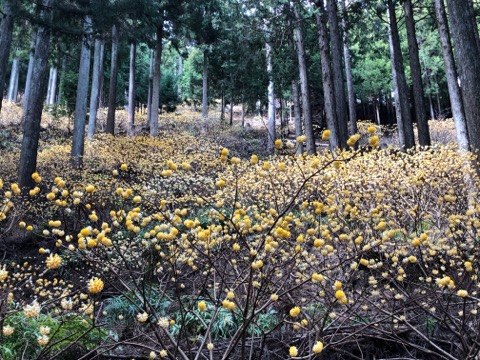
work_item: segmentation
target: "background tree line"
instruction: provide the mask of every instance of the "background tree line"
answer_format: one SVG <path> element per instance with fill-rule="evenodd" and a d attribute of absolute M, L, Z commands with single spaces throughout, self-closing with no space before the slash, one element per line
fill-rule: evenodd
<path fill-rule="evenodd" d="M 149 133 L 155 137 L 158 133 L 158 113 L 164 109 L 171 112 L 179 102 L 186 102 L 202 110 L 202 116 L 208 120 L 208 106 L 216 99 L 221 99 L 221 118 L 233 122 L 233 104 L 242 104 L 242 115 L 248 112 L 262 114 L 265 107 L 268 120 L 269 149 L 273 149 L 275 138 L 284 135 L 288 117 L 294 118 L 296 135 L 307 135 L 304 151 L 315 153 L 318 128 L 330 129 L 330 147 L 346 148 L 348 136 L 356 133 L 357 119 L 369 119 L 380 124 L 396 124 L 401 148 L 430 145 L 427 119 L 454 115 L 459 147 L 474 150 L 480 149 L 480 107 L 477 100 L 480 89 L 480 43 L 478 33 L 478 3 L 473 0 L 418 0 L 296 1 L 274 0 L 259 2 L 245 0 L 209 1 L 101 0 L 46 0 L 38 1 L 2 0 L 1 5 L 0 52 L 0 92 L 6 100 L 22 103 L 24 133 L 19 178 L 21 186 L 32 185 L 31 173 L 35 172 L 41 113 L 44 106 L 66 109 L 74 117 L 72 164 L 80 168 L 85 137 L 93 137 L 96 130 L 97 108 L 108 107 L 108 113 L 105 131 L 115 135 L 115 110 L 123 106 L 129 111 L 128 134 L 134 134 L 136 112 L 147 112 Z M 280 116 L 281 130 L 275 126 L 276 116 Z M 414 122 L 418 129 L 418 145 L 414 136 Z"/>

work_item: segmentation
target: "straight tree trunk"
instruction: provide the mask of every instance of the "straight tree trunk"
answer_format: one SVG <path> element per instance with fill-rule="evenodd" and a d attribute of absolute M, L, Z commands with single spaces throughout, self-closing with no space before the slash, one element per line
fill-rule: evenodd
<path fill-rule="evenodd" d="M 151 117 L 152 109 L 151 105 L 152 101 L 153 79 L 154 59 L 154 50 L 150 48 L 150 52 L 149 73 L 148 89 L 147 110 L 147 123 L 149 127 L 151 123 Z"/>
<path fill-rule="evenodd" d="M 400 41 L 395 11 L 395 7 L 392 0 L 388 0 L 389 37 L 390 47 L 390 54 L 392 66 L 392 72 L 395 96 L 398 131 L 400 144 L 400 148 L 404 151 L 414 147 L 415 143 L 412 119 L 408 97 L 408 90 L 403 61 L 403 57 L 400 46 Z"/>
<path fill-rule="evenodd" d="M 85 16 L 84 24 L 85 34 L 82 40 L 82 46 L 79 70 L 79 74 L 77 88 L 76 105 L 74 117 L 74 125 L 71 158 L 72 165 L 76 168 L 81 168 L 84 154 L 84 146 L 85 126 L 87 110 L 87 104 L 90 70 L 92 31 L 92 19 L 90 15 Z"/>
<path fill-rule="evenodd" d="M 455 52 L 457 63 L 465 115 L 469 140 L 472 151 L 476 152 L 480 150 L 480 100 L 479 96 L 480 92 L 480 54 L 475 37 L 474 20 L 474 15 L 471 11 L 471 7 L 465 5 L 466 0 L 462 1 L 458 0 L 447 0 L 452 35 L 455 46 Z"/>
<path fill-rule="evenodd" d="M 103 37 L 101 38 L 100 57 L 99 79 L 99 86 L 98 84 L 99 92 L 97 106 L 97 110 L 104 107 L 103 97 L 104 91 L 104 65 L 105 45 L 105 41 Z"/>
<path fill-rule="evenodd" d="M 241 118 L 242 128 L 246 127 L 245 126 L 245 104 L 244 95 L 244 91 L 242 88 L 241 103 Z"/>
<path fill-rule="evenodd" d="M 275 100 L 274 85 L 273 78 L 272 55 L 272 51 L 271 46 L 267 41 L 266 46 L 266 62 L 267 66 L 268 88 L 268 118 L 267 127 L 268 135 L 267 152 L 273 152 L 276 138 Z"/>
<path fill-rule="evenodd" d="M 162 20 L 157 28 L 156 35 L 156 43 L 155 56 L 153 76 L 152 85 L 152 99 L 151 106 L 152 108 L 150 121 L 150 135 L 155 138 L 158 134 L 158 118 L 159 110 L 160 92 L 161 70 L 162 45 L 163 35 L 163 22 Z"/>
<path fill-rule="evenodd" d="M 310 100 L 309 83 L 306 59 L 303 36 L 301 25 L 303 21 L 297 1 L 293 6 L 296 23 L 295 29 L 294 30 L 298 61 L 301 93 L 301 99 L 305 134 L 307 138 L 306 143 L 306 152 L 311 155 L 316 153 L 315 138 L 314 139 L 313 125 Z"/>
<path fill-rule="evenodd" d="M 15 89 L 18 79 L 19 63 L 18 56 L 13 59 L 12 65 L 12 69 L 11 71 L 9 84 L 7 96 L 7 101 L 10 102 L 15 102 L 16 98 Z"/>
<path fill-rule="evenodd" d="M 62 60 L 62 66 L 61 75 L 59 83 L 58 100 L 57 100 L 60 105 L 62 101 L 62 95 L 64 87 L 66 70 L 67 64 L 67 58 L 65 55 Z"/>
<path fill-rule="evenodd" d="M 336 0 L 327 0 L 327 5 L 328 21 L 330 28 L 330 33 L 332 64 L 333 77 L 336 109 L 339 134 L 339 146 L 342 148 L 346 148 L 347 144 L 346 143 L 348 136 L 348 116 L 346 103 L 343 70 L 343 48 L 339 25 L 337 10 Z"/>
<path fill-rule="evenodd" d="M 324 98 L 325 117 L 326 117 L 327 126 L 330 132 L 330 137 L 329 141 L 331 150 L 334 151 L 339 147 L 339 131 L 336 110 L 336 102 L 331 67 L 331 62 L 328 37 L 327 33 L 324 9 L 321 5 L 319 8 L 322 12 L 316 15 L 316 19 L 319 39 L 319 43 L 322 72 L 322 79 Z"/>
<path fill-rule="evenodd" d="M 353 85 L 352 65 L 349 41 L 348 26 L 348 15 L 345 0 L 341 0 L 342 10 L 342 24 L 344 39 L 343 47 L 344 53 L 345 67 L 347 90 L 348 103 L 349 115 L 349 129 L 350 135 L 355 135 L 358 131 L 357 123 L 356 102 L 356 98 Z"/>
<path fill-rule="evenodd" d="M 412 4 L 411 0 L 405 0 L 404 3 L 405 19 L 406 25 L 409 54 L 411 77 L 413 88 L 413 97 L 418 130 L 418 138 L 420 146 L 430 146 L 431 142 L 424 98 L 424 92 L 422 80 L 422 74 L 419 57 L 419 52 L 417 40 Z"/>
<path fill-rule="evenodd" d="M 458 82 L 458 76 L 452 49 L 449 28 L 445 9 L 444 0 L 435 0 L 435 11 L 440 40 L 442 47 L 442 52 L 445 66 L 445 70 L 450 100 L 455 126 L 458 145 L 461 150 L 469 150 L 469 140 L 463 102 L 460 88 Z M 431 104 L 431 108 L 433 111 L 433 105 L 430 99 Z"/>
<path fill-rule="evenodd" d="M 35 51 L 36 39 L 36 30 L 33 30 L 32 35 L 32 39 L 29 54 L 29 61 L 26 80 L 23 101 L 23 113 L 25 113 L 28 102 L 32 76 L 34 60 Z"/>
<path fill-rule="evenodd" d="M 179 80 L 177 83 L 178 83 L 177 93 L 179 98 L 183 97 L 182 96 L 182 89 L 180 84 L 180 80 L 182 76 L 183 72 L 183 58 L 180 54 L 178 61 L 178 74 L 177 76 Z"/>
<path fill-rule="evenodd" d="M 229 121 L 229 125 L 232 126 L 233 124 L 234 106 L 234 88 L 232 83 L 230 93 L 230 104 Z"/>
<path fill-rule="evenodd" d="M 41 24 L 51 22 L 51 8 L 55 0 L 43 0 L 42 4 L 45 8 L 41 11 L 40 18 L 43 22 L 38 26 L 32 77 L 28 105 L 25 112 L 24 128 L 21 152 L 18 169 L 18 181 L 19 185 L 23 190 L 34 186 L 34 182 L 31 176 L 36 170 L 37 160 L 37 154 L 40 131 L 40 125 L 43 106 L 47 71 L 50 36 L 50 31 L 46 25 Z"/>
<path fill-rule="evenodd" d="M 47 90 L 46 99 L 45 101 L 47 106 L 50 105 L 50 98 L 51 90 L 53 75 L 53 67 L 51 66 L 50 68 L 48 82 Z"/>
<path fill-rule="evenodd" d="M 91 91 L 90 102 L 89 111 L 90 109 L 89 116 L 88 131 L 87 135 L 88 139 L 92 139 L 94 136 L 96 128 L 96 123 L 97 113 L 99 98 L 99 94 L 100 78 L 103 76 L 100 72 L 102 56 L 101 55 L 101 46 L 102 41 L 100 38 L 96 38 L 94 48 L 94 56 L 93 69 Z"/>
<path fill-rule="evenodd" d="M 127 131 L 130 136 L 134 135 L 133 134 L 133 130 L 135 114 L 135 70 L 136 48 L 136 43 L 132 42 L 130 49 L 130 58 L 129 81 L 128 104 L 128 120 Z"/>
<path fill-rule="evenodd" d="M 292 82 L 292 93 L 294 108 L 294 118 L 295 130 L 295 134 L 297 138 L 303 134 L 301 115 L 300 102 L 298 84 L 298 80 L 294 79 Z M 297 155 L 301 155 L 304 151 L 304 147 L 303 143 L 297 143 Z"/>
<path fill-rule="evenodd" d="M 112 30 L 112 43 L 111 58 L 110 81 L 109 92 L 108 109 L 106 127 L 106 132 L 114 136 L 115 130 L 115 115 L 116 105 L 117 85 L 118 63 L 118 30 L 116 25 L 113 25 Z"/>
<path fill-rule="evenodd" d="M 203 54 L 203 64 L 202 85 L 202 116 L 204 119 L 208 119 L 208 54 L 206 49 L 204 49 Z"/>
<path fill-rule="evenodd" d="M 4 92 L 4 88 L 6 81 L 6 75 L 8 60 L 10 52 L 11 47 L 13 30 L 14 26 L 14 20 L 17 14 L 19 8 L 20 0 L 6 0 L 1 14 L 0 35 L 0 112 L 2 107 L 2 101 Z"/>
<path fill-rule="evenodd" d="M 58 70 L 56 65 L 54 65 L 53 68 L 52 76 L 52 80 L 51 85 L 49 99 L 50 97 L 50 104 L 48 105 L 55 105 L 56 103 L 56 96 L 57 84 L 58 74 Z"/>
<path fill-rule="evenodd" d="M 473 34 L 474 34 L 478 50 L 480 53 L 480 36 L 479 36 L 477 20 L 476 18 L 474 6 L 474 0 L 466 0 L 467 4 L 465 5 L 469 6 L 470 9 L 469 10 L 472 15 L 473 29 Z"/>
<path fill-rule="evenodd" d="M 19 76 L 19 69 L 17 68 L 14 85 L 12 100 L 15 103 L 17 103 L 18 95 Z"/>

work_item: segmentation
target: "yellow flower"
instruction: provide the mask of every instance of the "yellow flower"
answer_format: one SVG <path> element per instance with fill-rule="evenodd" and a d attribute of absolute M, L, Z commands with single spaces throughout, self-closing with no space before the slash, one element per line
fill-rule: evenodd
<path fill-rule="evenodd" d="M 199 311 L 203 312 L 204 311 L 206 310 L 207 306 L 207 305 L 204 301 L 200 301 L 198 304 L 198 307 Z"/>
<path fill-rule="evenodd" d="M 302 136 L 298 136 L 296 139 L 297 142 L 300 143 L 304 143 L 307 139 L 306 135 L 300 135 Z"/>
<path fill-rule="evenodd" d="M 250 163 L 252 165 L 256 165 L 258 162 L 258 156 L 254 154 L 251 156 Z"/>
<path fill-rule="evenodd" d="M 40 314 L 41 308 L 37 301 L 35 301 L 30 305 L 26 305 L 23 310 L 26 317 L 31 318 L 35 318 Z"/>
<path fill-rule="evenodd" d="M 283 143 L 281 139 L 277 139 L 276 141 L 275 139 L 275 145 L 276 149 L 282 149 L 283 145 Z"/>
<path fill-rule="evenodd" d="M 104 282 L 100 279 L 96 277 L 90 279 L 88 285 L 88 291 L 93 294 L 95 294 L 99 293 L 103 290 L 104 286 Z"/>
<path fill-rule="evenodd" d="M 6 269 L 6 265 L 3 265 L 0 269 L 0 282 L 6 281 L 4 280 L 8 278 L 9 273 Z"/>
<path fill-rule="evenodd" d="M 229 291 L 227 294 L 227 299 L 231 300 L 234 299 L 235 295 L 233 291 Z"/>
<path fill-rule="evenodd" d="M 46 195 L 47 200 L 51 200 L 55 199 L 55 195 L 56 197 L 55 193 L 51 192 L 48 194 L 47 193 L 47 197 Z"/>
<path fill-rule="evenodd" d="M 373 147 L 377 147 L 379 144 L 379 137 L 377 136 L 373 136 L 369 138 L 369 144 Z"/>
<path fill-rule="evenodd" d="M 9 336 L 13 334 L 14 330 L 14 328 L 9 325 L 7 325 L 3 327 L 2 332 L 4 336 Z"/>
<path fill-rule="evenodd" d="M 136 316 L 138 321 L 142 323 L 146 322 L 148 319 L 148 314 L 145 312 L 137 314 L 137 316 Z"/>
<path fill-rule="evenodd" d="M 344 291 L 340 290 L 337 290 L 335 294 L 335 298 L 338 300 L 342 299 L 346 296 L 345 295 Z"/>
<path fill-rule="evenodd" d="M 314 345 L 312 349 L 313 353 L 318 354 L 322 352 L 323 350 L 323 346 L 324 346 L 322 342 L 321 341 L 317 341 Z"/>
<path fill-rule="evenodd" d="M 324 130 L 322 134 L 322 137 L 321 137 L 323 141 L 328 141 L 330 137 L 331 133 L 330 130 Z"/>
<path fill-rule="evenodd" d="M 161 358 L 165 358 L 169 355 L 168 354 L 167 350 L 164 349 L 159 352 L 161 353 L 159 353 Z"/>
<path fill-rule="evenodd" d="M 92 184 L 88 185 L 85 189 L 86 192 L 88 193 L 92 193 L 95 189 L 94 185 L 90 185 Z"/>
<path fill-rule="evenodd" d="M 469 296 L 467 295 L 469 295 L 467 290 L 458 290 L 457 295 L 460 297 L 465 298 Z"/>
<path fill-rule="evenodd" d="M 298 316 L 299 315 L 301 311 L 299 307 L 297 306 L 296 306 L 291 309 L 290 309 L 289 313 L 292 318 L 293 316 L 293 318 Z"/>
<path fill-rule="evenodd" d="M 207 349 L 210 351 L 213 350 L 214 346 L 212 343 L 208 343 L 207 345 Z"/>
<path fill-rule="evenodd" d="M 49 334 L 51 330 L 50 327 L 46 326 L 41 326 L 39 330 L 40 334 L 43 335 L 47 335 Z"/>
<path fill-rule="evenodd" d="M 120 168 L 122 171 L 126 171 L 127 169 L 127 163 L 126 165 L 125 163 L 121 165 Z"/>
<path fill-rule="evenodd" d="M 290 357 L 296 357 L 298 355 L 298 351 L 297 347 L 293 346 L 292 345 L 289 349 L 289 353 Z"/>
<path fill-rule="evenodd" d="M 41 336 L 37 338 L 37 342 L 40 346 L 44 347 L 43 346 L 47 345 L 50 340 L 48 336 L 44 335 Z"/>
<path fill-rule="evenodd" d="M 376 130 L 375 126 L 369 126 L 367 131 L 368 131 L 369 134 L 373 134 L 377 131 Z"/>
<path fill-rule="evenodd" d="M 62 262 L 62 258 L 57 254 L 52 255 L 48 256 L 45 262 L 48 269 L 55 269 L 60 267 Z"/>
<path fill-rule="evenodd" d="M 240 245 L 238 243 L 234 243 L 232 247 L 233 251 L 239 251 L 240 249 Z"/>
<path fill-rule="evenodd" d="M 277 294 L 272 294 L 271 297 L 272 302 L 273 301 L 277 301 L 279 297 Z"/>

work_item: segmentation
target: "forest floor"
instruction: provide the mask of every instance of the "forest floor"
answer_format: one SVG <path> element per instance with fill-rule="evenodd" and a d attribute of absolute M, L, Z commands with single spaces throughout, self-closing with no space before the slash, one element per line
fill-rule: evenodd
<path fill-rule="evenodd" d="M 282 140 L 272 156 L 265 152 L 267 137 L 261 119 L 249 116 L 250 125 L 242 129 L 240 113 L 235 114 L 233 126 L 219 122 L 219 113 L 212 111 L 210 121 L 202 121 L 199 114 L 186 107 L 160 117 L 160 135 L 152 139 L 144 129 L 145 115 L 137 115 L 138 137 L 125 137 L 126 111 L 117 111 L 115 137 L 103 133 L 106 111 L 99 111 L 98 133 L 92 141 L 86 141 L 82 171 L 72 169 L 69 161 L 73 120 L 57 108 L 43 114 L 36 187 L 23 195 L 15 184 L 21 141 L 21 108 L 5 104 L 0 119 L 0 252 L 4 254 L 0 262 L 0 337 L 1 359 L 116 359 L 120 358 L 221 359 L 464 359 L 478 352 L 477 329 L 480 324 L 478 293 L 480 216 L 477 175 L 470 165 L 472 157 L 456 150 L 453 121 L 430 122 L 434 144 L 429 150 L 403 153 L 393 148 L 362 147 L 332 154 L 325 150 L 314 156 L 295 156 L 297 141 L 291 136 Z M 381 144 L 396 141 L 387 129 L 360 121 L 360 145 L 367 144 L 377 135 Z"/>

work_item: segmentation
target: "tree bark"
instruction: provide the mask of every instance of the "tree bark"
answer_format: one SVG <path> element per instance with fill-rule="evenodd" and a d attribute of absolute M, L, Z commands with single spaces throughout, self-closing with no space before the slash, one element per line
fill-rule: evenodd
<path fill-rule="evenodd" d="M 302 135 L 303 135 L 303 131 L 301 117 L 300 101 L 299 97 L 298 80 L 294 79 L 292 82 L 292 92 L 294 111 L 295 134 L 297 138 Z M 297 155 L 301 155 L 304 151 L 304 147 L 303 143 L 297 143 Z"/>
<path fill-rule="evenodd" d="M 64 87 L 66 70 L 67 66 L 67 57 L 64 55 L 62 59 L 61 77 L 60 78 L 59 84 L 58 99 L 58 103 L 61 104 L 62 99 L 62 95 Z"/>
<path fill-rule="evenodd" d="M 29 61 L 26 80 L 22 108 L 23 106 L 23 113 L 25 113 L 28 102 L 32 76 L 34 60 L 35 51 L 36 39 L 36 30 L 33 30 L 31 44 L 29 54 Z"/>
<path fill-rule="evenodd" d="M 204 49 L 203 54 L 203 65 L 202 86 L 202 116 L 204 119 L 208 119 L 208 54 L 206 49 Z"/>
<path fill-rule="evenodd" d="M 344 39 L 343 47 L 344 53 L 345 67 L 347 90 L 348 103 L 349 115 L 349 129 L 350 135 L 355 135 L 358 131 L 357 123 L 356 102 L 356 98 L 353 85 L 352 65 L 350 49 L 349 41 L 348 26 L 348 17 L 346 5 L 344 0 L 341 1 L 342 9 L 342 24 Z"/>
<path fill-rule="evenodd" d="M 480 92 L 480 52 L 477 45 L 474 33 L 477 30 L 473 28 L 474 20 L 474 15 L 471 11 L 471 6 L 466 6 L 465 1 L 455 0 L 456 1 L 448 0 L 447 2 L 453 39 L 455 46 L 455 52 L 458 68 L 460 83 L 468 134 L 471 150 L 475 152 L 480 150 L 480 100 L 479 96 Z"/>
<path fill-rule="evenodd" d="M 99 79 L 99 86 L 98 84 L 99 92 L 97 106 L 97 110 L 104 107 L 103 97 L 104 91 L 104 65 L 105 45 L 105 41 L 103 37 L 102 37 L 100 41 L 101 44 L 100 49 L 100 58 Z"/>
<path fill-rule="evenodd" d="M 152 85 L 152 96 L 151 109 L 152 107 L 150 122 L 150 135 L 155 138 L 158 134 L 158 118 L 159 110 L 160 92 L 161 70 L 162 45 L 163 35 L 163 19 L 157 28 L 156 35 L 156 44 L 154 65 Z"/>
<path fill-rule="evenodd" d="M 181 55 L 180 54 L 178 61 L 178 72 L 177 76 L 178 80 L 177 84 L 178 84 L 177 90 L 177 94 L 180 99 L 182 95 L 182 89 L 180 84 L 180 80 L 182 76 L 183 72 L 183 59 Z"/>
<path fill-rule="evenodd" d="M 50 98 L 51 90 L 53 75 L 53 68 L 51 65 L 49 72 L 48 82 L 47 89 L 46 98 L 45 102 L 47 106 L 50 105 Z"/>
<path fill-rule="evenodd" d="M 319 39 L 319 43 L 322 72 L 322 79 L 324 98 L 324 103 L 327 126 L 330 132 L 330 137 L 329 141 L 331 150 L 334 151 L 339 147 L 339 132 L 336 112 L 336 108 L 333 79 L 332 80 L 331 62 L 328 39 L 325 21 L 325 15 L 323 7 L 321 5 L 319 8 L 322 12 L 321 14 L 317 14 L 316 19 Z"/>
<path fill-rule="evenodd" d="M 419 57 L 419 52 L 417 40 L 412 4 L 411 0 L 405 0 L 404 3 L 405 19 L 406 25 L 410 67 L 412 84 L 413 86 L 413 97 L 418 130 L 418 138 L 420 146 L 430 146 L 431 142 L 424 98 L 424 92 L 422 80 L 422 74 Z"/>
<path fill-rule="evenodd" d="M 52 68 L 52 78 L 50 88 L 49 100 L 49 104 L 47 105 L 54 105 L 56 102 L 57 78 L 58 80 L 58 70 L 56 65 L 55 64 Z"/>
<path fill-rule="evenodd" d="M 0 27 L 0 112 L 2 107 L 2 101 L 4 92 L 4 88 L 6 81 L 6 74 L 9 55 L 11 47 L 13 30 L 14 24 L 14 20 L 17 14 L 20 4 L 19 0 L 6 0 L 2 11 L 2 15 Z"/>
<path fill-rule="evenodd" d="M 133 130 L 135 114 L 135 69 L 136 47 L 136 43 L 132 42 L 130 49 L 130 58 L 129 81 L 128 104 L 128 122 L 127 129 L 128 135 L 133 136 Z"/>
<path fill-rule="evenodd" d="M 445 9 L 444 0 L 435 0 L 435 11 L 440 40 L 442 47 L 442 52 L 445 66 L 445 70 L 450 100 L 456 131 L 457 140 L 459 148 L 463 150 L 469 150 L 469 143 L 468 134 L 463 102 L 460 88 L 458 82 L 458 76 L 452 49 L 449 28 Z M 433 105 L 431 99 L 431 108 L 433 111 Z"/>
<path fill-rule="evenodd" d="M 306 60 L 303 36 L 301 25 L 303 21 L 297 2 L 294 2 L 293 8 L 296 22 L 296 25 L 294 30 L 298 62 L 301 93 L 301 99 L 305 134 L 307 138 L 306 143 L 306 152 L 311 155 L 316 153 L 315 138 L 314 139 L 313 125 L 310 100 L 309 83 Z"/>
<path fill-rule="evenodd" d="M 275 100 L 274 87 L 273 77 L 272 56 L 272 51 L 271 46 L 267 41 L 266 46 L 266 62 L 267 66 L 268 88 L 268 116 L 267 129 L 268 133 L 267 152 L 273 152 L 276 138 Z"/>
<path fill-rule="evenodd" d="M 74 117 L 74 125 L 72 146 L 71 153 L 71 159 L 72 165 L 76 168 L 81 168 L 83 160 L 84 150 L 85 122 L 86 122 L 87 104 L 89 82 L 90 70 L 92 31 L 92 20 L 91 16 L 87 15 L 84 20 L 84 24 L 85 34 L 82 40 L 82 46 L 79 70 L 79 75 L 77 87 L 76 105 Z"/>
<path fill-rule="evenodd" d="M 115 131 L 115 117 L 116 103 L 117 85 L 118 63 L 118 40 L 119 36 L 117 26 L 113 24 L 112 31 L 112 42 L 111 59 L 110 80 L 109 93 L 108 108 L 106 128 L 106 132 L 114 135 Z"/>
<path fill-rule="evenodd" d="M 18 57 L 15 56 L 12 63 L 12 67 L 11 71 L 9 84 L 7 96 L 7 101 L 10 102 L 16 102 L 16 99 L 15 88 L 18 81 L 19 62 Z"/>
<path fill-rule="evenodd" d="M 338 18 L 336 0 L 327 0 L 327 5 L 328 21 L 330 28 L 331 54 L 332 58 L 332 70 L 333 74 L 334 90 L 336 101 L 335 101 L 339 134 L 338 133 L 339 145 L 342 148 L 346 148 L 348 135 L 348 118 L 345 94 L 343 71 L 343 49 L 342 40 L 340 32 Z"/>
<path fill-rule="evenodd" d="M 103 76 L 100 72 L 102 56 L 101 55 L 101 48 L 102 42 L 100 38 L 96 38 L 94 48 L 94 56 L 93 69 L 91 91 L 90 102 L 89 111 L 90 109 L 89 116 L 88 131 L 87 135 L 88 139 L 92 139 L 94 136 L 96 128 L 96 123 L 97 113 L 99 98 L 99 94 L 100 78 Z"/>
<path fill-rule="evenodd" d="M 390 54 L 392 66 L 392 75 L 393 79 L 398 130 L 400 144 L 400 148 L 404 151 L 415 146 L 412 118 L 408 98 L 408 90 L 403 61 L 403 57 L 400 46 L 400 41 L 395 11 L 395 7 L 392 0 L 388 0 L 389 39 L 390 47 Z"/>
<path fill-rule="evenodd" d="M 152 109 L 151 105 L 152 101 L 153 79 L 154 59 L 154 50 L 150 48 L 150 53 L 149 72 L 148 89 L 147 110 L 147 123 L 149 127 L 151 123 L 151 115 Z"/>
<path fill-rule="evenodd" d="M 50 31 L 46 25 L 40 25 L 37 31 L 37 36 L 31 84 L 28 104 L 25 112 L 24 129 L 20 159 L 18 169 L 18 181 L 19 185 L 23 190 L 34 186 L 34 182 L 31 176 L 36 170 L 38 145 L 40 132 L 40 125 L 44 99 L 46 80 L 46 72 L 48 64 L 48 57 L 50 37 Z M 41 13 L 40 17 L 44 24 L 51 21 L 51 6 L 54 4 L 54 0 L 43 0 L 42 4 L 44 8 Z"/>

